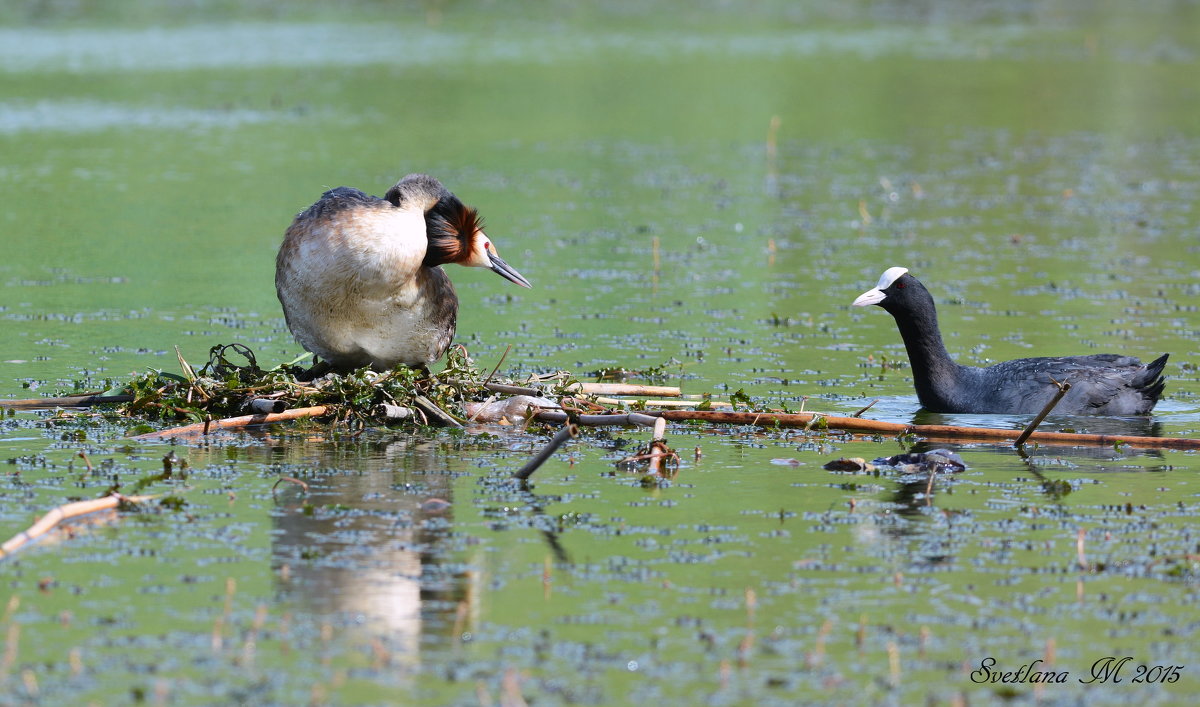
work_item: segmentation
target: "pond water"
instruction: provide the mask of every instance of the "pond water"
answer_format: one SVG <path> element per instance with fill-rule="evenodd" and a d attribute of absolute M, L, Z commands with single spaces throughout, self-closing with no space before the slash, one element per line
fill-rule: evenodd
<path fill-rule="evenodd" d="M 935 294 L 949 350 L 963 363 L 1114 350 L 1148 359 L 1169 351 L 1167 395 L 1149 420 L 1049 419 L 1045 428 L 1200 437 L 1200 237 L 1199 8 L 1193 3 L 1011 3 L 980 10 L 942 2 L 643 6 L 619 1 L 586 11 L 567 3 L 387 6 L 365 0 L 325 11 L 262 3 L 231 11 L 226 3 L 16 3 L 0 11 L 0 397 L 23 398 L 105 388 L 147 368 L 176 371 L 176 352 L 201 363 L 212 345 L 242 341 L 270 364 L 297 357 L 273 291 L 274 254 L 288 221 L 328 188 L 348 184 L 379 195 L 406 172 L 429 171 L 482 213 L 500 253 L 536 286 L 524 291 L 487 272 L 451 268 L 462 302 L 458 338 L 481 364 L 510 372 L 661 367 L 687 393 L 746 391 L 757 405 L 849 413 L 878 398 L 868 417 L 1020 428 L 1028 418 L 922 414 L 892 318 L 848 306 L 889 265 L 907 265 Z M 675 481 L 652 489 L 613 465 L 649 436 L 645 430 L 592 431 L 563 449 L 523 489 L 507 479 L 547 437 L 490 427 L 464 433 L 371 430 L 357 438 L 304 425 L 231 435 L 192 447 L 126 440 L 127 421 L 44 412 L 7 415 L 0 430 L 0 536 L 11 537 L 53 506 L 158 473 L 169 450 L 188 461 L 189 476 L 149 487 L 182 492 L 183 510 L 97 517 L 2 561 L 0 704 L 607 704 L 986 703 L 1008 697 L 1054 704 L 1181 703 L 1200 689 L 1199 460 L 1194 453 L 1103 448 L 955 446 L 969 470 L 942 477 L 824 471 L 830 458 L 891 456 L 900 442 L 747 428 L 671 425 L 668 440 L 684 457 Z M 1065 684 L 979 683 L 987 658 L 997 670 L 1068 671 Z"/>

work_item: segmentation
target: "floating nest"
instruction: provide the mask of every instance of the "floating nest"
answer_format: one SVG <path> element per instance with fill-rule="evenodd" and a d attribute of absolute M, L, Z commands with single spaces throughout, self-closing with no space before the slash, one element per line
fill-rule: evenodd
<path fill-rule="evenodd" d="M 213 346 L 207 363 L 196 369 L 179 355 L 180 375 L 154 369 L 131 380 L 124 391 L 133 399 L 124 404 L 123 412 L 128 416 L 150 420 L 203 422 L 232 416 L 282 412 L 287 409 L 325 406 L 324 417 L 355 426 L 400 422 L 446 426 L 469 421 L 468 403 L 483 403 L 497 396 L 495 388 L 538 386 L 538 393 L 554 397 L 565 395 L 576 380 L 565 371 L 533 376 L 518 384 L 510 379 L 500 379 L 476 367 L 465 347 L 456 344 L 446 353 L 444 369 L 434 374 L 425 369 L 400 366 L 383 373 L 364 368 L 347 374 L 330 373 L 309 380 L 310 370 L 293 363 L 263 370 L 251 348 L 236 343 Z"/>

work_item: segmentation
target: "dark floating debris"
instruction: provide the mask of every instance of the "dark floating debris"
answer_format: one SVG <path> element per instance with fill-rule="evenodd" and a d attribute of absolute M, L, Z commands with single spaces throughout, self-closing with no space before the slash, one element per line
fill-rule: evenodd
<path fill-rule="evenodd" d="M 871 472 L 875 471 L 875 467 L 862 458 L 840 458 L 826 463 L 823 468 L 830 471 L 855 472 Z"/>
<path fill-rule="evenodd" d="M 885 466 L 894 468 L 905 473 L 926 472 L 963 472 L 967 467 L 962 458 L 953 451 L 946 449 L 936 449 L 925 452 L 912 452 L 895 455 L 891 457 L 874 459 L 873 463 L 877 466 Z"/>

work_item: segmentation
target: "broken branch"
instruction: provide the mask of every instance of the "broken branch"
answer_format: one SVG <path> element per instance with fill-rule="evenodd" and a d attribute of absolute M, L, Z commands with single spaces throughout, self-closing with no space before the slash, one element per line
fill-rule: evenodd
<path fill-rule="evenodd" d="M 138 435 L 130 438 L 136 440 L 146 440 L 204 435 L 215 429 L 233 429 L 256 425 L 278 423 L 308 417 L 318 417 L 330 411 L 329 406 L 312 406 L 314 407 L 298 408 L 278 413 L 250 415 L 220 419 Z"/>
<path fill-rule="evenodd" d="M 662 417 L 670 421 L 684 421 L 691 420 L 722 424 L 753 425 L 765 427 L 806 427 L 816 417 L 822 417 L 827 428 L 870 433 L 892 435 L 912 434 L 934 441 L 967 441 L 999 442 L 1015 440 L 1020 434 L 1018 430 L 942 425 L 911 425 L 858 418 L 826 416 L 819 413 L 771 413 L 677 410 L 645 411 L 639 414 Z M 1029 439 L 1047 444 L 1090 445 L 1112 445 L 1118 442 L 1133 447 L 1148 448 L 1200 449 L 1200 439 L 1164 437 L 1121 436 L 1113 435 L 1057 432 L 1034 432 Z M 592 426 L 622 425 L 630 424 L 628 415 L 580 415 L 577 419 L 578 424 Z M 540 411 L 535 418 L 547 422 L 564 422 L 568 416 L 562 411 Z"/>
<path fill-rule="evenodd" d="M 1051 379 L 1059 389 L 1054 396 L 1028 425 L 1018 438 L 1014 442 L 1013 446 L 1017 448 L 1021 448 L 1044 419 L 1071 388 L 1071 384 L 1067 382 L 1060 383 Z"/>
<path fill-rule="evenodd" d="M 553 455 L 562 444 L 578 435 L 578 427 L 572 423 L 568 423 L 558 431 L 546 446 L 532 458 L 518 471 L 514 474 L 514 478 L 521 480 L 526 480 L 548 459 Z"/>

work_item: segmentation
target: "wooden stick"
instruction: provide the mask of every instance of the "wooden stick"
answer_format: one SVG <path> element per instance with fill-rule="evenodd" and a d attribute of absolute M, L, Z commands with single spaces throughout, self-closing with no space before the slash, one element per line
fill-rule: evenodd
<path fill-rule="evenodd" d="M 879 402 L 879 399 L 874 399 L 871 403 L 853 413 L 850 417 L 858 418 L 872 407 Z"/>
<path fill-rule="evenodd" d="M 200 423 L 138 435 L 130 438 L 136 440 L 148 440 L 175 437 L 186 437 L 202 435 L 216 429 L 234 429 L 250 426 L 283 422 L 308 417 L 319 417 L 330 411 L 329 406 L 314 406 L 305 408 L 297 408 L 278 413 L 251 415 L 212 420 Z"/>
<path fill-rule="evenodd" d="M 13 400 L 0 400 L 0 408 L 9 408 L 19 410 L 28 410 L 58 407 L 88 407 L 96 405 L 125 403 L 134 401 L 134 396 L 122 395 L 105 396 L 94 394 L 89 395 Z"/>
<path fill-rule="evenodd" d="M 665 437 L 666 421 L 663 417 L 658 417 L 653 429 L 653 438 L 649 447 L 651 451 L 649 463 L 649 472 L 656 474 L 660 473 L 662 460 L 665 455 L 664 453 L 667 449 L 664 439 Z"/>
<path fill-rule="evenodd" d="M 156 496 L 141 496 L 125 497 L 118 494 L 114 494 L 102 498 L 68 503 L 54 508 L 35 522 L 30 528 L 18 534 L 0 546 L 0 559 L 5 558 L 25 545 L 47 533 L 62 521 L 103 510 L 116 508 L 122 501 L 137 503 L 153 499 Z"/>
<path fill-rule="evenodd" d="M 568 387 L 569 391 L 584 394 L 607 395 L 634 395 L 672 397 L 679 397 L 681 393 L 681 388 L 670 386 L 657 386 L 630 384 L 606 383 L 578 383 Z"/>
<path fill-rule="evenodd" d="M 426 397 L 418 395 L 413 398 L 414 405 L 428 416 L 431 421 L 435 421 L 438 426 L 460 428 L 464 426 Z"/>
<path fill-rule="evenodd" d="M 687 407 L 694 407 L 702 404 L 705 401 L 699 400 L 636 400 L 601 397 L 597 397 L 595 402 L 607 405 L 629 405 L 637 403 L 641 403 L 648 407 L 676 407 L 680 408 Z M 718 401 L 710 400 L 709 403 L 712 407 L 721 407 L 732 408 L 732 403 L 725 401 Z"/>
<path fill-rule="evenodd" d="M 545 447 L 532 458 L 518 471 L 514 474 L 514 478 L 521 480 L 526 480 L 548 459 L 553 455 L 562 444 L 578 435 L 578 428 L 574 423 L 569 423 L 560 429 Z"/>
<path fill-rule="evenodd" d="M 489 391 L 515 395 L 540 396 L 545 392 L 539 388 L 516 386 L 494 383 L 485 383 L 483 387 Z"/>
<path fill-rule="evenodd" d="M 664 441 L 665 437 L 666 423 L 666 419 L 659 416 L 654 424 L 652 441 L 657 442 Z"/>
<path fill-rule="evenodd" d="M 892 435 L 913 434 L 934 441 L 970 440 L 979 441 L 1012 441 L 1021 434 L 1019 430 L 937 425 L 910 425 L 858 418 L 824 416 L 819 413 L 776 413 L 676 410 L 644 411 L 643 415 L 663 417 L 670 421 L 684 421 L 691 420 L 722 424 L 792 427 L 805 427 L 817 416 L 823 417 L 825 424 L 833 429 Z M 1120 443 L 1139 448 L 1200 449 L 1200 439 L 1165 437 L 1150 437 L 1052 432 L 1034 432 L 1029 439 L 1047 444 L 1070 445 L 1112 445 Z M 577 422 L 583 425 L 629 425 L 628 415 L 580 415 Z M 544 422 L 563 422 L 567 415 L 560 411 L 540 411 L 535 417 Z"/>
<path fill-rule="evenodd" d="M 509 344 L 497 363 L 496 365 L 485 379 L 484 383 L 485 387 L 491 380 L 507 356 L 513 346 Z"/>
<path fill-rule="evenodd" d="M 645 415 L 632 412 L 625 416 L 629 424 L 644 426 L 654 427 L 661 418 L 649 415 Z"/>
<path fill-rule="evenodd" d="M 401 420 L 413 416 L 413 411 L 409 408 L 391 404 L 384 403 L 376 406 L 374 410 L 375 415 L 391 421 Z"/>
<path fill-rule="evenodd" d="M 570 418 L 567 412 L 560 410 L 540 410 L 529 418 L 552 423 L 563 423 L 571 419 L 577 420 L 578 424 L 585 426 L 612 426 L 641 424 L 634 419 L 645 417 L 652 417 L 659 413 L 648 411 L 644 413 L 624 413 L 600 415 L 593 415 L 583 414 Z"/>
<path fill-rule="evenodd" d="M 1071 387 L 1069 382 L 1060 383 L 1051 379 L 1058 386 L 1058 390 L 1055 395 L 1029 424 L 1022 433 L 1015 441 L 1013 446 L 1019 449 L 1023 445 L 1044 419 L 1058 403 Z"/>
<path fill-rule="evenodd" d="M 681 391 L 679 387 L 602 383 L 577 383 L 566 388 L 567 392 L 590 395 L 635 395 L 673 397 L 681 397 Z M 545 394 L 545 389 L 541 388 L 525 386 L 517 386 L 485 382 L 483 387 L 489 391 L 516 395 L 526 395 L 537 396 Z"/>

